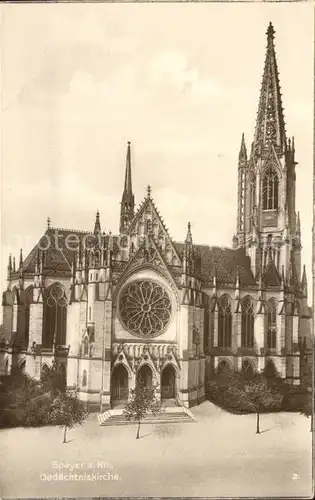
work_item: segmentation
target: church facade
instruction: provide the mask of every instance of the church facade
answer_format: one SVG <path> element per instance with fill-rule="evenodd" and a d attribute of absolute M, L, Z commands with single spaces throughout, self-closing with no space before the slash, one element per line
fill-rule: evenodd
<path fill-rule="evenodd" d="M 63 372 L 68 388 L 74 388 L 89 408 L 101 411 L 125 400 L 137 383 L 155 387 L 156 393 L 162 400 L 175 400 L 187 407 L 197 404 L 205 398 L 206 383 L 217 370 L 224 369 L 277 373 L 289 383 L 299 384 L 310 368 L 305 352 L 311 336 L 311 312 L 307 302 L 307 281 L 305 268 L 301 267 L 301 232 L 299 215 L 295 205 L 296 181 L 295 142 L 286 136 L 274 42 L 274 29 L 270 23 L 267 32 L 267 48 L 254 139 L 248 155 L 243 135 L 235 177 L 238 183 L 237 226 L 231 248 L 212 247 L 194 244 L 190 223 L 183 243 L 173 242 L 153 199 L 150 186 L 140 206 L 136 210 L 132 186 L 131 144 L 127 146 L 125 181 L 121 204 L 119 230 L 117 235 L 102 233 L 99 212 L 91 231 L 66 230 L 52 227 L 49 220 L 46 232 L 24 260 L 21 252 L 18 266 L 9 256 L 7 289 L 3 294 L 3 325 L 0 349 L 0 368 L 3 375 L 17 367 L 37 379 L 55 361 L 59 370 Z"/>

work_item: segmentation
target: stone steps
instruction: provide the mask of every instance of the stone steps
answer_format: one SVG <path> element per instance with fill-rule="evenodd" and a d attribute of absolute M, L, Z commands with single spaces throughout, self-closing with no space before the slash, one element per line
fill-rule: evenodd
<path fill-rule="evenodd" d="M 187 423 L 192 422 L 195 420 L 191 412 L 187 409 L 183 407 L 169 407 L 159 414 L 154 415 L 152 414 L 147 414 L 141 422 L 141 424 L 172 423 Z M 111 409 L 113 410 L 108 410 L 98 415 L 98 421 L 101 426 L 128 425 L 134 425 L 134 422 L 127 420 L 123 413 L 123 409 Z"/>

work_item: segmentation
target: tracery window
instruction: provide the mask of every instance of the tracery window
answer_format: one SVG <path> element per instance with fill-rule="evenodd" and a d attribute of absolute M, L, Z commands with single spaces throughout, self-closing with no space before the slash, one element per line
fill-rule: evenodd
<path fill-rule="evenodd" d="M 87 337 L 85 337 L 83 341 L 83 354 L 84 356 L 88 356 L 89 352 L 89 341 Z"/>
<path fill-rule="evenodd" d="M 66 341 L 66 329 L 67 307 L 67 302 L 64 289 L 60 284 L 56 283 L 47 289 L 44 296 L 44 319 L 43 338 L 42 342 L 44 347 L 48 347 L 50 348 L 54 345 L 64 345 Z"/>
<path fill-rule="evenodd" d="M 169 323 L 171 318 L 171 300 L 166 290 L 159 284 L 155 282 L 147 280 L 133 282 L 127 285 L 122 292 L 119 305 L 120 309 L 120 317 L 123 324 L 130 333 L 142 337 L 154 337 L 160 335 L 165 330 Z"/>
<path fill-rule="evenodd" d="M 277 326 L 277 306 L 276 301 L 273 297 L 267 301 L 266 308 L 267 335 L 267 347 L 268 349 L 272 349 L 276 348 Z"/>
<path fill-rule="evenodd" d="M 253 302 L 251 297 L 248 296 L 243 299 L 242 303 L 241 322 L 241 343 L 242 347 L 247 348 L 252 348 L 254 345 L 254 313 Z"/>
<path fill-rule="evenodd" d="M 278 176 L 275 170 L 270 166 L 266 171 L 263 178 L 263 210 L 269 210 L 278 208 L 278 197 L 279 183 Z"/>
<path fill-rule="evenodd" d="M 251 198 L 250 203 L 252 210 L 256 203 L 256 181 L 255 176 L 253 173 L 250 178 L 250 198 Z"/>
<path fill-rule="evenodd" d="M 87 385 L 87 371 L 85 370 L 83 371 L 82 380 L 82 387 L 86 387 Z"/>
<path fill-rule="evenodd" d="M 33 293 L 33 288 L 32 286 L 27 288 L 25 295 L 25 347 L 28 348 L 29 340 L 30 317 L 30 304 L 32 303 Z"/>
<path fill-rule="evenodd" d="M 232 319 L 231 306 L 230 299 L 228 295 L 223 295 L 220 299 L 219 303 L 218 326 L 218 347 L 231 347 L 232 329 Z"/>

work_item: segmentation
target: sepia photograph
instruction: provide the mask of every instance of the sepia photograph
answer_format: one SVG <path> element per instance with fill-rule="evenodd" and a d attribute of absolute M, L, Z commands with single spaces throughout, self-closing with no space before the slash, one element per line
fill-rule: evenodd
<path fill-rule="evenodd" d="M 312 2 L 108 2 L 100 3 L 1 3 L 0 7 L 1 121 L 0 134 L 1 181 L 0 338 L 0 493 L 1 499 L 66 497 L 154 498 L 313 498 L 313 394 L 315 261 L 313 256 L 314 166 L 314 8 Z"/>

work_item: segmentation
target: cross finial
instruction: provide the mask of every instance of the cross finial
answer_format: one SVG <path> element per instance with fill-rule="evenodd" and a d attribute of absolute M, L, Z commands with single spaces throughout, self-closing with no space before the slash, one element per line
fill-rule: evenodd
<path fill-rule="evenodd" d="M 49 216 L 47 219 L 47 229 L 50 229 L 51 219 Z"/>
<path fill-rule="evenodd" d="M 147 197 L 150 198 L 151 196 L 151 190 L 152 192 L 151 187 L 149 184 L 147 187 Z"/>

